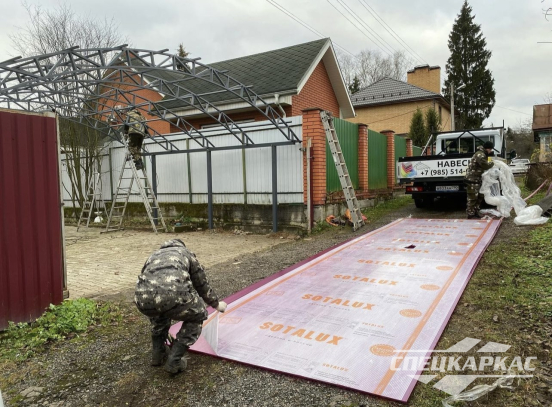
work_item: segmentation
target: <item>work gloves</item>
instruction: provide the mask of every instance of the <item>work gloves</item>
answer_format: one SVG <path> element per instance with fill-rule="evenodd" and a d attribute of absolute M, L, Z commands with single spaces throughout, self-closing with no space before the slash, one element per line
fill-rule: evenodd
<path fill-rule="evenodd" d="M 216 310 L 222 313 L 224 313 L 227 307 L 227 304 L 223 301 L 219 301 L 218 306 L 217 304 Z"/>

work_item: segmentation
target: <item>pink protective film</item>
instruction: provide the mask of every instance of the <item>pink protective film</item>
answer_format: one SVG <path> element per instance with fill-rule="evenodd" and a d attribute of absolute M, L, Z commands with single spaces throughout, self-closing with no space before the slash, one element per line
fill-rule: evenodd
<path fill-rule="evenodd" d="M 401 363 L 410 356 L 429 356 L 448 321 L 478 261 L 498 229 L 500 220 L 464 220 L 400 219 L 386 226 L 330 249 L 262 281 L 228 298 L 230 303 L 225 314 L 213 313 L 205 323 L 202 335 L 192 350 L 273 370 L 354 389 L 401 401 L 407 401 L 423 364 L 418 363 L 406 370 Z M 179 328 L 179 323 L 170 329 L 174 336 Z"/>

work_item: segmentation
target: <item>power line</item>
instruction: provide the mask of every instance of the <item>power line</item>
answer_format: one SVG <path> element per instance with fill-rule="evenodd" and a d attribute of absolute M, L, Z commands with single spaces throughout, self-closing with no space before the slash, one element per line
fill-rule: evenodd
<path fill-rule="evenodd" d="M 388 43 L 376 32 L 360 19 L 356 13 L 349 7 L 347 5 L 344 1 L 340 0 L 336 1 L 341 4 L 347 12 L 351 15 L 369 32 L 373 35 L 378 38 L 378 41 L 393 53 L 394 53 L 398 52 Z"/>
<path fill-rule="evenodd" d="M 362 0 L 359 0 L 362 6 L 373 16 L 376 21 L 396 39 L 412 56 L 416 59 L 423 62 L 428 63 L 412 49 L 379 15 L 375 10 Z"/>
<path fill-rule="evenodd" d="M 383 121 L 389 120 L 395 118 L 406 115 L 410 113 L 412 113 L 419 109 L 421 110 L 433 107 L 429 105 L 426 105 L 421 108 L 417 108 L 395 116 L 389 117 L 379 120 L 368 123 L 365 124 L 369 125 Z"/>
<path fill-rule="evenodd" d="M 530 116 L 532 116 L 532 114 L 529 114 L 515 110 L 503 107 L 497 105 L 493 105 L 496 107 L 507 110 L 518 113 Z"/>
<path fill-rule="evenodd" d="M 327 0 L 330 5 L 337 11 L 346 19 L 351 23 L 351 25 L 358 29 L 361 33 L 365 36 L 377 46 L 380 50 L 389 55 L 393 55 L 386 50 L 385 50 L 371 38 L 361 29 L 356 25 L 345 15 L 333 4 L 328 0 Z"/>
<path fill-rule="evenodd" d="M 293 14 L 277 3 L 273 0 L 267 0 L 267 2 L 275 7 L 286 15 L 302 25 L 309 30 L 317 35 L 322 38 L 328 38 L 319 32 L 301 20 Z M 334 41 L 331 42 L 345 52 L 351 56 L 356 57 L 353 53 L 344 48 Z"/>

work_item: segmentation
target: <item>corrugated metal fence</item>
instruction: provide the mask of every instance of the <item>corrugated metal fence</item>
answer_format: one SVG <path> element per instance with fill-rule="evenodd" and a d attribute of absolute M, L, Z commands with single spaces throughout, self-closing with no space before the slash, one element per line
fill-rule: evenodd
<path fill-rule="evenodd" d="M 41 315 L 51 303 L 58 304 L 63 300 L 64 272 L 62 235 L 61 202 L 58 165 L 59 155 L 56 119 L 40 115 L 7 111 L 0 111 L 0 210 L 1 221 L 0 236 L 0 329 L 7 328 L 8 321 L 21 322 L 32 321 Z"/>
<path fill-rule="evenodd" d="M 348 171 L 354 188 L 358 188 L 359 183 L 358 164 L 358 124 L 352 123 L 338 118 L 334 118 L 334 125 L 347 166 Z M 342 189 L 335 165 L 328 143 L 326 140 L 326 186 L 327 192 L 332 192 L 341 191 Z"/>
<path fill-rule="evenodd" d="M 235 204 L 272 204 L 272 195 L 271 147 L 261 148 L 212 151 L 213 203 Z M 160 203 L 207 203 L 207 158 L 205 152 L 193 152 L 156 156 L 156 167 L 157 196 Z M 278 184 L 278 203 L 303 203 L 303 177 L 301 144 L 277 146 Z M 125 157 L 124 147 L 115 142 L 107 147 L 108 154 L 102 156 L 102 196 L 107 201 L 112 200 Z M 253 124 L 248 124 L 247 133 L 254 143 L 263 143 L 280 142 L 284 140 L 282 133 L 265 122 L 257 122 Z M 240 141 L 221 127 L 201 131 L 218 147 L 240 145 Z M 174 134 L 170 139 L 180 149 L 196 148 L 195 141 Z M 297 136 L 302 139 L 302 116 L 295 116 L 286 119 Z M 146 139 L 144 144 L 147 151 L 152 153 L 165 151 L 161 147 L 150 140 Z M 146 168 L 151 181 L 151 157 L 145 157 Z M 141 202 L 137 189 L 129 202 Z M 69 194 L 64 190 L 66 204 L 71 205 Z M 69 182 L 68 175 L 64 173 L 63 183 Z"/>
<path fill-rule="evenodd" d="M 370 190 L 379 189 L 387 189 L 387 139 L 385 135 L 379 133 L 369 129 L 368 132 L 368 186 Z"/>

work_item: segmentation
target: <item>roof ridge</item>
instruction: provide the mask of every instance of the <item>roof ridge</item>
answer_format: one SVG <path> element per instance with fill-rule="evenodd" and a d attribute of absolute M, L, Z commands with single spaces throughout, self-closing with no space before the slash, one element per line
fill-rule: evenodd
<path fill-rule="evenodd" d="M 401 84 L 410 86 L 423 91 L 428 92 L 435 95 L 442 96 L 440 93 L 436 93 L 431 91 L 412 84 L 405 81 L 390 77 L 386 76 L 386 77 L 381 78 L 369 85 L 363 88 L 351 95 L 352 96 L 353 96 L 377 84 L 382 81 L 387 80 L 391 80 L 395 82 L 401 83 Z"/>
<path fill-rule="evenodd" d="M 330 38 L 324 38 L 322 39 L 316 40 L 290 46 L 271 50 L 258 53 L 254 54 L 250 54 L 239 57 L 218 61 L 207 63 L 205 64 L 210 66 L 216 64 L 229 62 L 251 57 L 269 54 L 274 52 L 292 49 L 307 45 L 307 44 L 311 44 L 319 42 L 324 42 L 331 41 Z"/>

